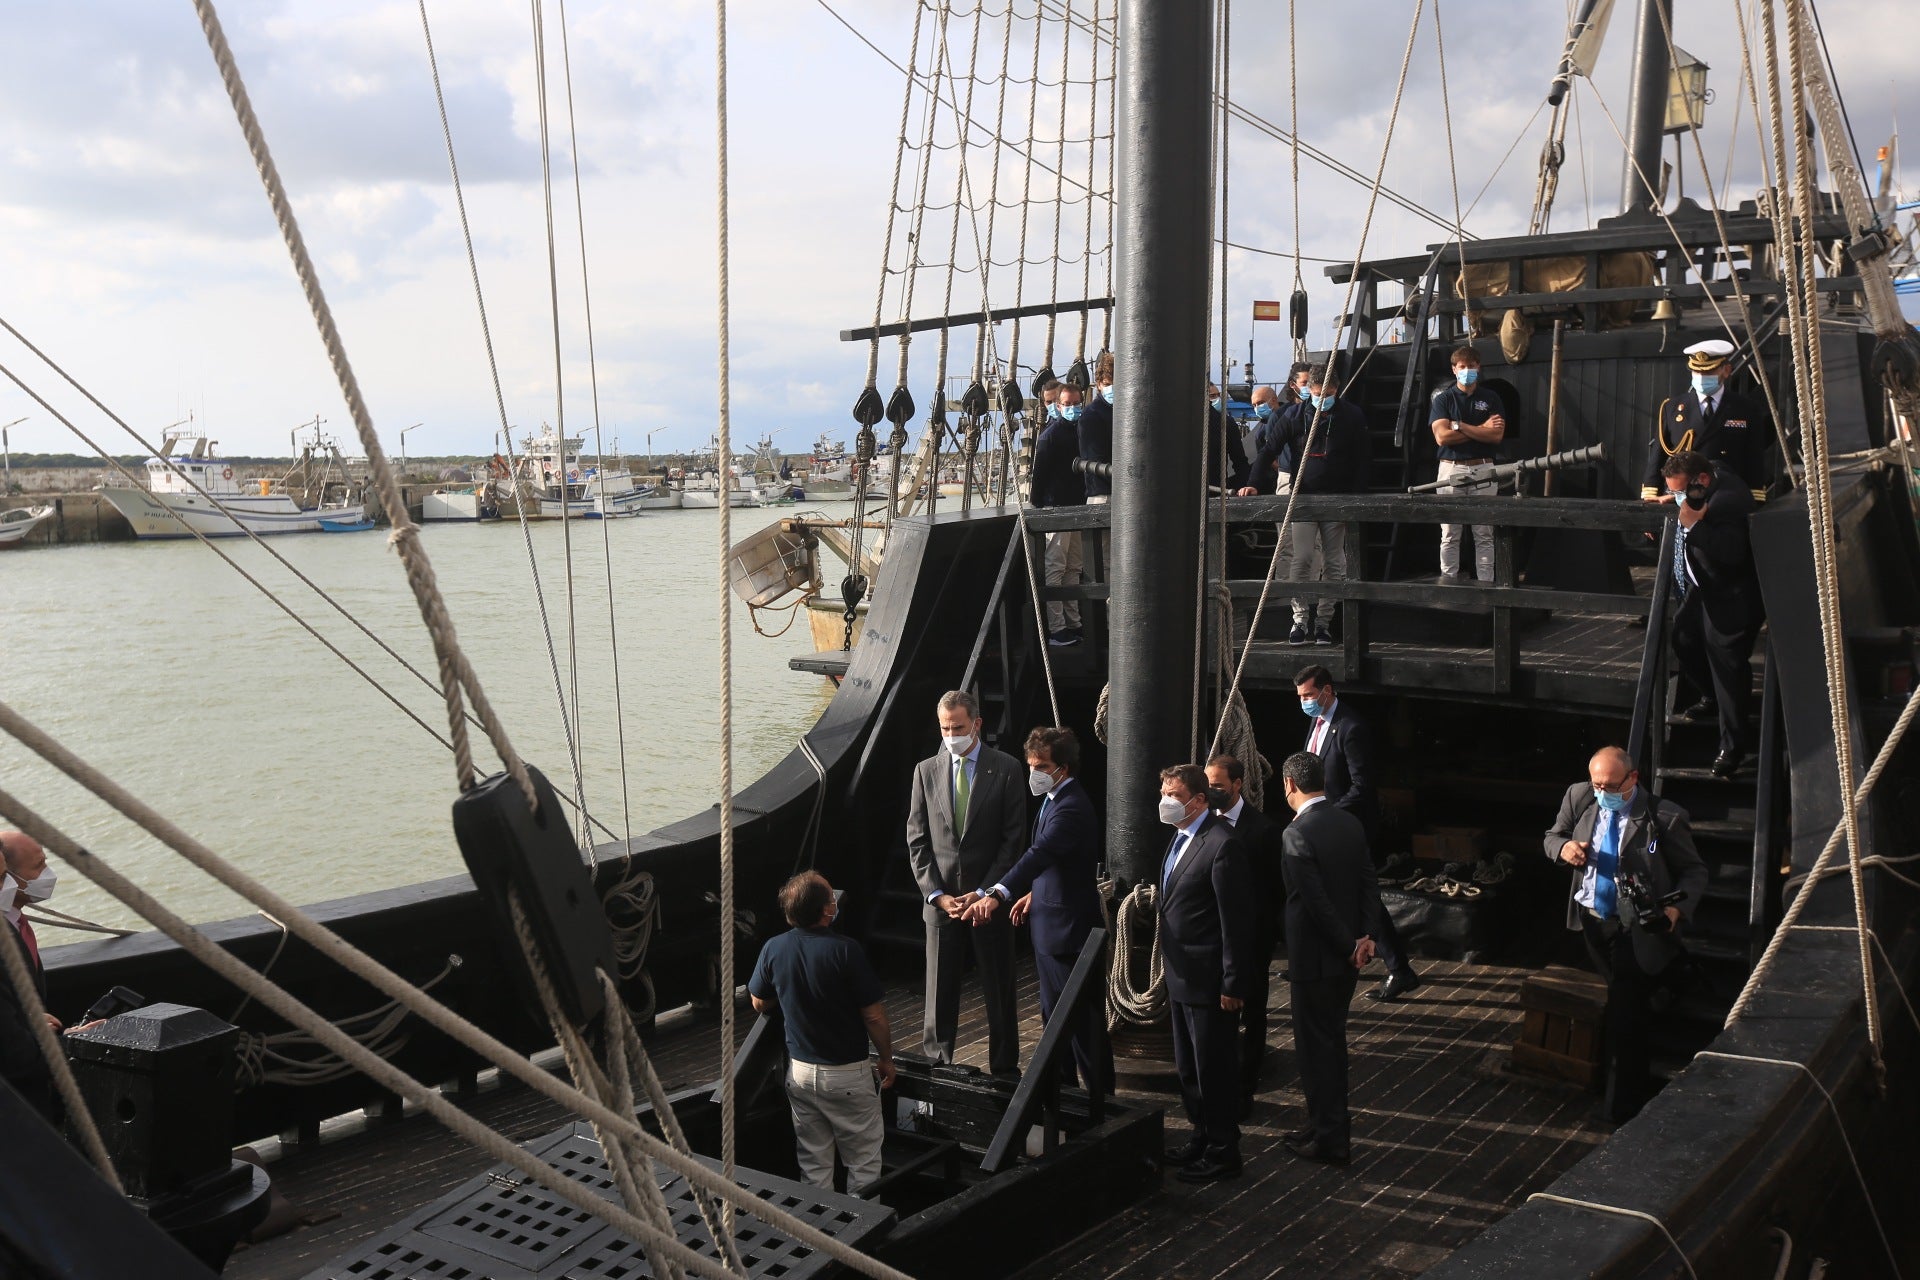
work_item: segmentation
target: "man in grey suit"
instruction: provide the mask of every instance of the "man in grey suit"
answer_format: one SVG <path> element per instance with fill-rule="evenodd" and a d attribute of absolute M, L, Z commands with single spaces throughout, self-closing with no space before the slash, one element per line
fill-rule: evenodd
<path fill-rule="evenodd" d="M 975 696 L 962 690 L 943 694 L 937 709 L 943 750 L 916 765 L 906 834 L 911 864 L 924 904 L 926 963 L 923 1053 L 935 1061 L 950 1064 L 954 1060 L 961 978 L 967 950 L 971 946 L 978 967 L 989 1027 L 989 1067 L 995 1075 L 1010 1076 L 1018 1073 L 1019 1043 L 1012 926 L 1005 914 L 992 917 L 975 927 L 964 916 L 981 888 L 1001 882 L 1026 847 L 1028 789 L 1024 764 L 980 742 L 983 723 Z"/>
<path fill-rule="evenodd" d="M 1282 835 L 1282 862 L 1286 893 L 1285 926 L 1296 1056 L 1308 1115 L 1307 1127 L 1284 1136 L 1283 1143 L 1297 1157 L 1342 1166 L 1351 1161 L 1346 1024 L 1360 969 L 1372 959 L 1383 911 L 1364 829 L 1358 819 L 1328 800 L 1323 759 L 1309 750 L 1288 757 L 1281 771 L 1286 802 L 1296 815 Z"/>
<path fill-rule="evenodd" d="M 1589 760 L 1589 781 L 1570 786 L 1543 841 L 1547 858 L 1578 870 L 1570 882 L 1566 916 L 1567 928 L 1582 932 L 1597 969 L 1608 983 L 1605 1034 L 1608 1065 L 1606 1104 L 1610 1119 L 1619 1124 L 1636 1114 L 1653 1092 L 1649 1071 L 1648 1002 L 1658 976 L 1683 952 L 1677 931 L 1690 918 L 1708 882 L 1708 871 L 1693 842 L 1686 811 L 1641 789 L 1630 756 L 1620 747 L 1604 747 Z M 1649 889 L 1656 907 L 1645 922 L 1629 902 L 1622 911 L 1623 879 L 1638 876 Z M 1656 905 L 1676 889 L 1685 895 L 1678 903 Z"/>

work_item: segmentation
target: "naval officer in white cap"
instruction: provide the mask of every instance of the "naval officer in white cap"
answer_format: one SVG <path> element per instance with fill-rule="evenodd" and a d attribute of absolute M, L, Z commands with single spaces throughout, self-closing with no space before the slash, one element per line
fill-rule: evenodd
<path fill-rule="evenodd" d="M 1661 502 L 1666 496 L 1661 470 L 1668 458 L 1684 451 L 1699 453 L 1710 461 L 1722 463 L 1744 481 L 1757 500 L 1762 497 L 1768 478 L 1761 458 L 1768 439 L 1764 406 L 1727 387 L 1734 343 L 1717 337 L 1686 347 L 1691 386 L 1681 395 L 1661 402 L 1641 490 L 1642 499 Z"/>

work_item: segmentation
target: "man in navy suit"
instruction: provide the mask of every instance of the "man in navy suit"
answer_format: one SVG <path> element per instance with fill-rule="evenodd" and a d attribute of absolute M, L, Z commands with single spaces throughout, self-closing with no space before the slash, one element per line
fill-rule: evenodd
<path fill-rule="evenodd" d="M 1183 1181 L 1201 1183 L 1236 1177 L 1240 1173 L 1238 1015 L 1250 990 L 1249 967 L 1254 961 L 1254 891 L 1243 847 L 1228 823 L 1208 810 L 1206 776 L 1199 765 L 1183 764 L 1162 770 L 1158 817 L 1176 830 L 1160 867 L 1158 902 L 1160 936 L 1176 1066 L 1193 1134 L 1186 1144 L 1167 1153 Z"/>
<path fill-rule="evenodd" d="M 1331 803 L 1322 758 L 1304 750 L 1288 758 L 1282 767 L 1283 793 L 1296 816 L 1283 835 L 1285 877 L 1287 887 L 1286 934 L 1295 1048 L 1308 1115 L 1308 1127 L 1286 1135 L 1283 1142 L 1295 1156 L 1330 1164 L 1346 1165 L 1351 1159 L 1346 1022 L 1358 972 L 1372 958 L 1377 921 L 1384 916 L 1366 838 L 1358 820 Z"/>
<path fill-rule="evenodd" d="M 1244 793 L 1245 767 L 1238 758 L 1225 754 L 1216 756 L 1206 765 L 1210 806 L 1233 828 L 1247 856 L 1255 895 L 1254 951 L 1248 966 L 1248 994 L 1240 1016 L 1241 1118 L 1249 1116 L 1266 1050 L 1270 970 L 1280 932 L 1280 917 L 1284 902 L 1281 825 L 1248 801 Z"/>
<path fill-rule="evenodd" d="M 1295 682 L 1302 711 L 1313 723 L 1304 749 L 1323 760 L 1327 801 L 1358 820 L 1370 848 L 1380 819 L 1372 731 L 1354 706 L 1341 704 L 1329 670 L 1319 664 L 1301 669 Z M 1383 909 L 1375 939 L 1378 953 L 1389 971 L 1370 999 L 1391 1002 L 1421 985 L 1390 917 Z"/>
<path fill-rule="evenodd" d="M 971 923 L 985 926 L 1008 903 L 1010 923 L 1017 926 L 1030 920 L 1043 1024 L 1049 1018 L 1090 931 L 1104 922 L 1096 875 L 1103 848 L 1103 824 L 1091 798 L 1076 777 L 1081 751 L 1072 729 L 1042 727 L 1033 729 L 1024 743 L 1031 792 L 1043 798 L 1029 847 L 999 882 L 980 889 L 978 898 L 966 912 Z M 1102 1026 L 1089 1027 L 1082 1022 L 1071 1041 L 1080 1081 L 1090 1090 L 1113 1091 L 1113 1060 Z"/>

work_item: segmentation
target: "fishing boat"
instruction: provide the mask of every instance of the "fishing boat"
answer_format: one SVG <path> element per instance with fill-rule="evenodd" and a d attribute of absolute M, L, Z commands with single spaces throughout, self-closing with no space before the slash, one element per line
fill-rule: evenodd
<path fill-rule="evenodd" d="M 1283 1163 L 1271 1137 L 1296 1121 L 1289 1083 L 1269 1078 L 1255 1102 L 1257 1178 L 1161 1196 L 1159 1099 L 1056 1092 L 1031 1150 L 1023 1144 L 1092 963 L 1018 1086 L 912 1062 L 898 1111 L 932 1117 L 889 1134 L 887 1187 L 863 1202 L 794 1181 L 775 1033 L 760 1023 L 724 1073 L 637 1109 L 706 1162 L 735 1159 L 752 1194 L 840 1224 L 865 1256 L 829 1255 L 869 1275 L 875 1257 L 917 1276 L 1427 1275 L 1439 1278 L 1903 1273 L 1914 1261 L 1909 1138 L 1920 1081 L 1914 902 L 1899 866 L 1913 856 L 1920 759 L 1899 744 L 1919 704 L 1920 513 L 1908 440 L 1920 361 L 1911 327 L 1885 311 L 1893 287 L 1818 57 L 1797 62 L 1818 131 L 1791 124 L 1781 149 L 1823 148 L 1836 191 L 1713 207 L 1665 200 L 1657 181 L 1672 61 L 1661 0 L 1642 3 L 1622 213 L 1580 230 L 1550 231 L 1539 199 L 1527 235 L 1447 239 L 1398 256 L 1359 249 L 1328 274 L 1345 298 L 1336 347 L 1312 351 L 1367 414 L 1374 455 L 1367 493 L 1204 497 L 1195 395 L 1208 378 L 1209 246 L 1232 237 L 1208 212 L 1211 116 L 1232 101 L 1214 66 L 1212 14 L 1179 0 L 1135 0 L 1079 36 L 1069 15 L 1044 31 L 1114 81 L 1115 188 L 1129 191 L 1103 295 L 984 298 L 979 312 L 882 316 L 842 334 L 868 351 L 901 340 L 900 381 L 853 387 L 859 455 L 901 472 L 913 406 L 904 346 L 916 332 L 946 334 L 1015 325 L 1000 398 L 962 396 L 964 453 L 1000 459 L 993 482 L 962 466 L 957 499 L 939 491 L 945 396 L 915 480 L 925 504 L 891 514 L 883 559 L 844 583 L 850 643 L 832 702 L 787 758 L 719 803 L 639 839 L 600 842 L 587 880 L 563 879 L 546 902 L 592 941 L 610 928 L 626 958 L 609 1005 L 543 1019 L 532 955 L 561 959 L 487 871 L 321 905 L 331 930 L 494 1037 L 486 1046 L 400 1010 L 398 988 L 347 977 L 291 913 L 240 918 L 205 931 L 241 970 L 218 975 L 180 941 L 151 934 L 48 949 L 54 1009 L 76 1015 L 116 983 L 194 1010 L 232 1007 L 232 983 L 265 973 L 412 1081 L 441 1082 L 479 1112 L 483 1068 L 551 1098 L 521 1055 L 589 1056 L 588 1018 L 641 1022 L 659 1060 L 715 1057 L 712 1021 L 731 1016 L 735 949 L 777 929 L 773 891 L 796 866 L 816 866 L 849 892 L 841 924 L 902 973 L 893 1003 L 914 1010 L 923 908 L 904 843 L 911 763 L 933 752 L 932 707 L 944 689 L 976 692 L 990 742 L 1014 752 L 1033 723 L 1070 724 L 1089 745 L 1083 780 L 1104 807 L 1116 937 L 1107 1017 L 1136 1062 L 1156 1061 L 1151 892 L 1167 844 L 1152 807 L 1158 770 L 1230 740 L 1252 767 L 1302 742 L 1296 675 L 1313 661 L 1382 728 L 1387 852 L 1536 850 L 1554 803 L 1600 744 L 1623 745 L 1647 786 L 1685 806 L 1711 873 L 1656 1048 L 1670 1077 L 1642 1113 L 1616 1129 L 1594 1123 L 1585 1082 L 1534 1082 L 1499 1065 L 1516 1039 L 1573 1071 L 1592 1067 L 1593 1001 L 1518 1008 L 1550 962 L 1567 960 L 1566 882 L 1535 852 L 1477 895 L 1382 890 L 1438 996 L 1354 1011 L 1362 1146 L 1351 1172 Z M 289 1064 L 252 1053 L 252 1074 L 205 1089 L 202 1122 L 231 1106 L 233 1139 L 291 1134 L 274 1176 L 356 1216 L 310 1253 L 291 1235 L 239 1258 L 248 1275 L 639 1274 L 639 1244 L 533 1175 L 522 1151 L 493 1149 L 457 1186 L 419 1186 L 429 1154 L 394 1085 L 321 1054 Z M 1741 386 L 1772 395 L 1779 427 L 1752 536 L 1768 613 L 1751 764 L 1721 775 L 1705 727 L 1677 714 L 1670 661 L 1675 510 L 1637 493 L 1691 341 L 1708 335 L 1734 342 Z M 1034 421 L 1031 366 L 1077 365 L 1111 347 L 1128 391 L 1115 420 L 1112 504 L 1032 511 L 1005 477 Z M 7 1130 L 39 1144 L 0 1174 L 0 1237 L 41 1242 L 41 1221 L 84 1213 L 98 1276 L 150 1271 L 169 1245 L 39 1126 Z M 1437 475 L 1427 407 L 1461 344 L 1473 345 L 1512 425 L 1510 472 L 1511 494 L 1416 493 Z M 1275 528 L 1305 521 L 1351 525 L 1357 571 L 1345 581 L 1278 580 Z M 556 1107 L 531 1152 L 614 1199 L 610 1152 Z M 1440 585 L 1433 575 L 1439 523 L 1492 528 L 1496 575 L 1484 586 Z M 747 597 L 771 602 L 810 571 L 790 530 L 735 566 Z M 699 1199 L 674 1182 L 712 1169 L 648 1145 L 687 1240 L 703 1241 Z M 1047 586 L 1039 571 L 1049 535 L 1092 534 L 1089 579 Z M 1335 642 L 1301 649 L 1269 606 L 1337 602 Z M 945 46 L 907 51 L 907 105 L 939 92 Z M 1041 611 L 1069 599 L 1082 608 L 1084 643 L 1049 652 Z M 1052 319 L 1110 315 L 1109 335 L 1054 343 Z M 923 186 L 885 201 L 915 216 L 967 201 Z M 236 1016 L 252 1045 L 291 1033 L 258 1003 Z M 796 1261 L 785 1227 L 756 1235 L 754 1263 Z M 1021 318 L 1048 318 L 1044 354 L 1018 359 Z M 323 1128 L 369 1110 L 352 1145 L 323 1145 Z M 1788 0 L 1790 34 L 1812 41 L 1811 8 Z M 1547 207 L 1563 152 L 1550 147 L 1537 186 Z M 1567 46 L 1577 48 L 1596 5 L 1581 4 Z M 929 108 L 922 155 L 945 145 Z"/>
<path fill-rule="evenodd" d="M 146 460 L 146 488 L 137 487 L 114 478 L 103 483 L 99 493 L 126 519 L 139 539 L 180 539 L 200 535 L 216 537 L 370 529 L 367 504 L 359 484 L 348 477 L 337 447 L 323 437 L 306 446 L 298 465 L 284 477 L 240 480 L 231 462 L 216 455 L 215 441 L 202 434 L 167 435 L 159 454 Z"/>
<path fill-rule="evenodd" d="M 526 438 L 514 474 L 515 492 L 521 494 L 523 510 L 530 519 L 597 519 L 638 515 L 653 492 L 652 486 L 640 484 L 624 466 L 609 467 L 603 457 L 588 465 L 581 455 L 583 437 L 562 437 L 552 428 L 543 424 L 542 433 Z"/>
<path fill-rule="evenodd" d="M 55 515 L 55 509 L 50 503 L 26 507 L 22 507 L 0 512 L 0 546 L 17 545 L 34 529 Z"/>

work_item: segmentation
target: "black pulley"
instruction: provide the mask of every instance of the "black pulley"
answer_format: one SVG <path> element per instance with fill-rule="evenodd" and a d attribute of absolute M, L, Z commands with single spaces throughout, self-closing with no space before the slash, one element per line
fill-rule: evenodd
<path fill-rule="evenodd" d="M 1009 420 L 1023 411 L 1025 399 L 1017 382 L 1012 379 L 1002 383 L 1000 392 L 1001 410 Z"/>
<path fill-rule="evenodd" d="M 982 417 L 990 411 L 991 403 L 987 392 L 982 383 L 977 380 L 969 385 L 962 398 L 962 409 L 968 415 L 975 418 Z"/>
<path fill-rule="evenodd" d="M 1084 390 L 1090 385 L 1090 380 L 1087 366 L 1083 358 L 1076 358 L 1064 377 L 1064 381 Z"/>
<path fill-rule="evenodd" d="M 1289 305 L 1289 312 L 1291 336 L 1296 340 L 1303 340 L 1307 337 L 1308 327 L 1308 295 L 1305 290 L 1297 288 L 1292 292 Z"/>
<path fill-rule="evenodd" d="M 884 406 L 874 386 L 866 386 L 858 397 L 852 411 L 855 421 L 863 427 L 870 427 L 882 420 L 884 416 Z"/>
<path fill-rule="evenodd" d="M 907 387 L 903 384 L 897 387 L 885 407 L 885 418 L 897 427 L 902 427 L 913 418 L 916 408 Z"/>
<path fill-rule="evenodd" d="M 1048 383 L 1056 379 L 1050 365 L 1043 365 L 1035 374 L 1030 387 L 1030 394 L 1036 398 L 1041 398 L 1044 386 Z"/>
<path fill-rule="evenodd" d="M 947 408 L 947 397 L 942 388 L 936 386 L 931 398 L 927 422 L 929 426 L 943 430 L 948 427 Z"/>
<path fill-rule="evenodd" d="M 864 598 L 867 590 L 868 582 L 864 575 L 849 575 L 843 579 L 841 587 L 845 607 L 850 613 L 855 610 Z"/>

